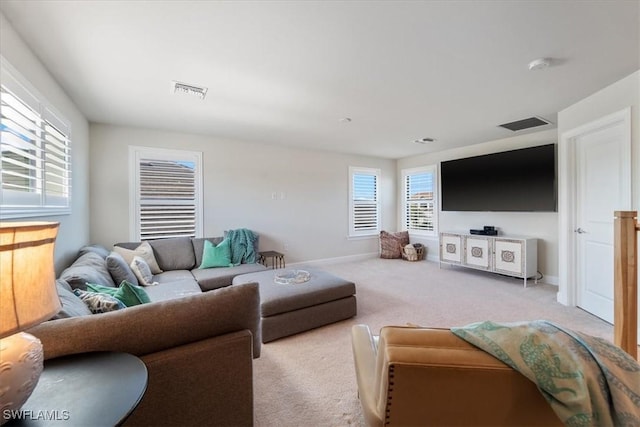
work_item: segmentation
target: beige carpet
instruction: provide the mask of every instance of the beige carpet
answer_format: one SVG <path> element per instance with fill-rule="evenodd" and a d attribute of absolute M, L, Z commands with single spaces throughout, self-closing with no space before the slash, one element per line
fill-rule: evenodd
<path fill-rule="evenodd" d="M 404 325 L 409 322 L 424 326 L 443 327 L 459 326 L 482 320 L 513 321 L 543 319 L 550 320 L 569 328 L 611 340 L 614 331 L 611 325 L 578 308 L 566 307 L 555 302 L 557 287 L 543 284 L 531 285 L 525 289 L 521 280 L 473 270 L 444 266 L 440 270 L 437 263 L 425 261 L 413 262 L 398 260 L 369 259 L 364 261 L 323 266 L 322 269 L 356 282 L 358 315 L 354 318 L 263 345 L 261 357 L 254 362 L 256 426 L 333 426 L 364 425 L 357 397 L 357 389 L 350 342 L 350 327 L 355 324 L 368 324 L 375 332 L 385 325 Z"/>

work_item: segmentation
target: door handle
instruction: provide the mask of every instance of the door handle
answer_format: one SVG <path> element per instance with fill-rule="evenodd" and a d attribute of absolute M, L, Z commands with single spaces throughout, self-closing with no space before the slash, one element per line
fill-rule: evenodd
<path fill-rule="evenodd" d="M 581 234 L 588 233 L 585 230 L 579 227 L 573 231 L 577 232 L 575 233 Z"/>

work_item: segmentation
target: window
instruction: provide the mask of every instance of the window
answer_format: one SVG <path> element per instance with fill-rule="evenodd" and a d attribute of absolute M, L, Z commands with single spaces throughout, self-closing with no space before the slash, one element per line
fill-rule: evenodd
<path fill-rule="evenodd" d="M 187 151 L 158 149 L 131 146 L 130 149 L 132 196 L 131 204 L 133 213 L 131 230 L 133 240 L 150 240 L 174 237 L 202 237 L 202 231 L 202 168 L 201 153 Z"/>
<path fill-rule="evenodd" d="M 434 236 L 437 234 L 436 208 L 436 170 L 435 166 L 402 170 L 403 187 L 403 229 L 408 231 L 412 234 Z"/>
<path fill-rule="evenodd" d="M 375 169 L 350 167 L 350 188 L 349 209 L 350 215 L 349 236 L 353 237 L 360 236 L 377 235 L 380 230 L 380 201 L 378 188 L 380 179 L 380 169 Z"/>
<path fill-rule="evenodd" d="M 1 167 L 0 218 L 5 219 L 66 214 L 70 214 L 71 172 L 71 153 L 70 126 L 66 120 L 61 117 L 2 57 L 0 93 L 1 107 L 0 127 Z"/>

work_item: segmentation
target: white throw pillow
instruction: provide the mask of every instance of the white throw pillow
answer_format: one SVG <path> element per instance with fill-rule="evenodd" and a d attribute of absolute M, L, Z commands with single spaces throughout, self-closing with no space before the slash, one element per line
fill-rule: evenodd
<path fill-rule="evenodd" d="M 141 285 L 148 286 L 155 285 L 158 283 L 153 281 L 153 275 L 148 264 L 142 257 L 138 256 L 134 256 L 133 260 L 130 265 L 131 269 Z"/>

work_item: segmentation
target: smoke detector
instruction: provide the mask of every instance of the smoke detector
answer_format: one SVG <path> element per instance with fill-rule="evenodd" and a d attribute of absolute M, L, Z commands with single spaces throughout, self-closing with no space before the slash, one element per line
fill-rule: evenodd
<path fill-rule="evenodd" d="M 176 81 L 171 81 L 171 89 L 172 93 L 182 93 L 195 96 L 203 100 L 205 98 L 208 88 L 202 87 L 197 86 Z"/>
<path fill-rule="evenodd" d="M 531 71 L 542 70 L 548 68 L 551 64 L 551 59 L 549 58 L 539 58 L 532 61 L 528 64 L 528 69 Z"/>

